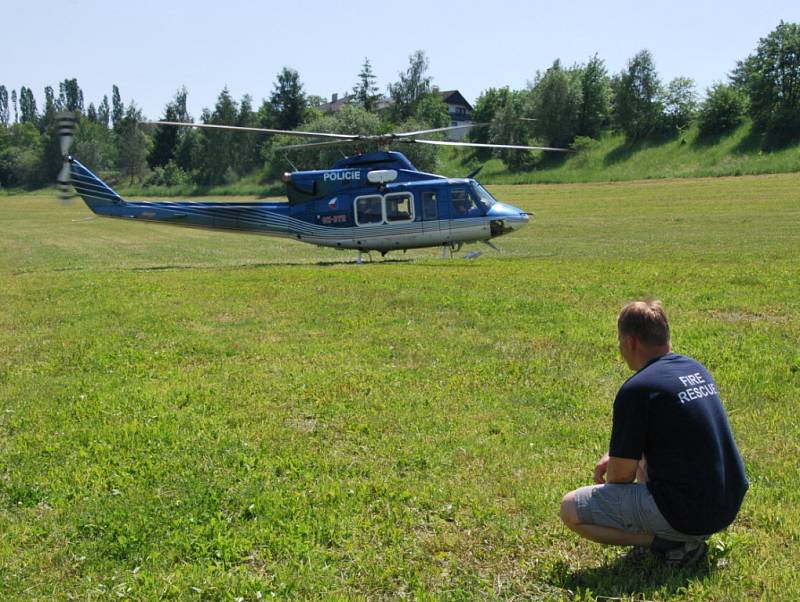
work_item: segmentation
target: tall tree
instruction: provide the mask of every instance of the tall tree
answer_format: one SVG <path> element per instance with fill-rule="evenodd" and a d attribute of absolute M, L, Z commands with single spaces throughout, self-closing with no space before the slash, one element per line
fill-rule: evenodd
<path fill-rule="evenodd" d="M 185 133 L 182 128 L 170 126 L 161 126 L 155 132 L 152 150 L 148 158 L 148 162 L 151 168 L 165 165 L 174 158 L 175 150 L 181 136 Z M 164 111 L 164 121 L 191 122 L 186 105 L 188 93 L 185 86 L 177 91 L 172 101 L 167 104 Z"/>
<path fill-rule="evenodd" d="M 612 81 L 614 118 L 617 126 L 624 133 L 629 141 L 639 140 L 658 129 L 661 120 L 662 106 L 659 100 L 661 92 L 661 84 L 656 71 L 652 55 L 648 50 L 642 50 L 629 61 L 627 69 L 623 71 Z"/>
<path fill-rule="evenodd" d="M 505 107 L 512 94 L 508 86 L 500 88 L 490 88 L 482 92 L 475 103 L 472 115 L 473 122 L 477 124 L 485 124 L 469 129 L 467 135 L 468 140 L 479 143 L 488 143 L 490 139 L 490 126 L 499 110 Z M 476 148 L 474 152 L 475 157 L 482 161 L 490 159 L 493 153 L 492 149 Z"/>
<path fill-rule="evenodd" d="M 84 101 L 83 92 L 78 84 L 77 78 L 63 80 L 59 85 L 59 96 L 63 110 L 83 113 L 84 109 Z"/>
<path fill-rule="evenodd" d="M 197 152 L 198 176 L 201 182 L 205 184 L 217 184 L 237 178 L 239 174 L 235 172 L 235 160 L 236 132 L 222 130 L 204 129 L 199 132 L 199 142 Z M 226 86 L 219 95 L 213 113 L 205 108 L 201 118 L 204 123 L 229 125 L 235 124 L 238 116 L 238 107 Z"/>
<path fill-rule="evenodd" d="M 800 24 L 781 21 L 774 31 L 764 38 L 760 39 L 754 54 L 739 62 L 733 76 L 733 82 L 749 96 L 750 103 L 749 112 L 758 131 L 765 133 L 779 143 L 800 138 Z"/>
<path fill-rule="evenodd" d="M 578 135 L 596 138 L 609 121 L 609 80 L 604 61 L 595 54 L 581 70 L 581 81 L 582 101 L 579 113 Z"/>
<path fill-rule="evenodd" d="M 688 126 L 695 115 L 697 108 L 697 98 L 693 79 L 685 77 L 677 77 L 670 81 L 665 90 L 662 98 L 664 126 L 668 132 L 680 131 Z"/>
<path fill-rule="evenodd" d="M 18 107 L 17 93 L 15 89 L 12 89 L 11 96 L 12 103 L 14 112 L 14 123 L 18 123 L 19 120 Z"/>
<path fill-rule="evenodd" d="M 93 123 L 97 123 L 98 117 L 97 110 L 93 102 L 90 103 L 87 109 L 87 119 Z"/>
<path fill-rule="evenodd" d="M 115 147 L 115 134 L 99 123 L 90 120 L 87 115 L 87 119 L 79 119 L 75 132 L 72 154 L 79 157 L 82 163 L 94 172 L 111 167 L 115 162 L 117 151 Z M 126 140 L 125 145 L 131 142 Z"/>
<path fill-rule="evenodd" d="M 102 100 L 98 108 L 98 113 L 97 120 L 99 124 L 107 128 L 108 128 L 109 124 L 110 116 L 110 110 L 109 103 L 107 95 L 104 95 Z"/>
<path fill-rule="evenodd" d="M 139 126 L 142 119 L 142 112 L 131 101 L 124 115 L 119 121 L 116 129 L 118 165 L 122 172 L 130 178 L 132 184 L 134 179 L 143 175 L 147 167 L 148 138 Z"/>
<path fill-rule="evenodd" d="M 528 95 L 522 91 L 512 91 L 507 100 L 496 112 L 491 124 L 489 142 L 499 144 L 528 145 L 528 129 L 524 126 L 525 122 L 521 119 L 524 115 Z M 528 152 L 516 150 L 496 149 L 495 153 L 511 170 L 518 170 L 530 166 L 533 162 L 532 155 Z"/>
<path fill-rule="evenodd" d="M 353 87 L 354 102 L 368 111 L 374 111 L 377 107 L 378 102 L 380 99 L 379 88 L 376 83 L 377 79 L 373 72 L 369 59 L 365 57 L 361 70 L 358 75 L 358 83 Z"/>
<path fill-rule="evenodd" d="M 44 140 L 44 146 L 42 162 L 43 166 L 43 171 L 51 182 L 56 176 L 63 163 L 60 145 L 60 138 L 57 127 L 55 117 L 57 112 L 64 109 L 59 98 L 55 95 L 53 87 L 47 85 L 44 90 L 45 96 L 45 101 L 44 112 L 39 124 L 39 130 Z"/>
<path fill-rule="evenodd" d="M 111 120 L 112 126 L 115 130 L 121 122 L 125 114 L 125 111 L 118 86 L 113 84 L 112 89 L 112 103 Z"/>
<path fill-rule="evenodd" d="M 556 59 L 543 75 L 538 73 L 530 92 L 531 114 L 534 118 L 533 131 L 550 146 L 566 147 L 571 143 L 578 132 L 582 94 L 580 72 L 577 68 L 566 70 L 561 65 L 560 60 Z"/>
<path fill-rule="evenodd" d="M 432 92 L 420 99 L 415 112 L 415 119 L 422 124 L 432 128 L 446 127 L 450 125 L 450 117 L 447 105 L 438 93 Z"/>
<path fill-rule="evenodd" d="M 417 50 L 409 56 L 409 67 L 404 71 L 399 73 L 399 81 L 388 85 L 388 91 L 393 102 L 391 111 L 393 120 L 397 122 L 408 118 L 415 114 L 417 102 L 423 97 L 430 92 L 432 78 L 426 74 L 430 65 L 424 50 Z"/>
<path fill-rule="evenodd" d="M 261 161 L 260 153 L 263 137 L 255 133 L 241 133 L 236 141 L 234 164 L 234 168 L 238 174 L 249 174 Z M 258 127 L 258 117 L 253 108 L 252 98 L 249 94 L 245 94 L 240 101 L 238 114 L 235 124 L 240 127 Z"/>
<path fill-rule="evenodd" d="M 288 130 L 294 129 L 302 123 L 303 118 L 306 107 L 306 102 L 303 85 L 300 81 L 299 73 L 295 70 L 285 66 L 278 75 L 269 100 L 269 109 L 276 128 Z"/>
<path fill-rule="evenodd" d="M 55 114 L 57 110 L 56 105 L 56 101 L 53 88 L 50 86 L 46 86 L 44 90 L 45 96 L 45 103 L 42 117 L 41 119 L 39 129 L 43 134 L 47 129 L 55 120 Z"/>
<path fill-rule="evenodd" d="M 8 101 L 9 101 L 7 89 L 4 85 L 0 85 L 0 126 L 5 127 L 9 126 L 9 110 Z"/>
<path fill-rule="evenodd" d="M 36 102 L 32 90 L 24 86 L 22 86 L 20 90 L 20 121 L 23 123 L 30 123 L 37 124 L 39 117 Z"/>

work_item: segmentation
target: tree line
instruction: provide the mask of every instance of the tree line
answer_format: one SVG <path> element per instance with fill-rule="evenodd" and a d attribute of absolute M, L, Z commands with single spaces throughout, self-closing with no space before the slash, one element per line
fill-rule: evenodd
<path fill-rule="evenodd" d="M 665 84 L 659 79 L 652 54 L 645 49 L 631 58 L 621 72 L 610 75 L 604 61 L 595 54 L 585 63 L 565 67 L 558 58 L 523 89 L 491 88 L 482 92 L 475 104 L 472 121 L 485 125 L 471 129 L 470 141 L 580 148 L 608 132 L 622 132 L 629 143 L 678 134 L 695 124 L 701 137 L 720 136 L 739 126 L 749 115 L 754 132 L 762 136 L 766 147 L 794 143 L 800 139 L 800 24 L 782 22 L 760 42 L 752 54 L 739 62 L 726 81 L 714 84 L 700 101 L 692 79 L 678 76 Z M 196 184 L 205 186 L 233 182 L 246 176 L 270 182 L 289 168 L 321 167 L 341 156 L 340 150 L 281 152 L 280 147 L 297 142 L 296 138 L 215 130 L 164 127 L 142 128 L 142 110 L 132 101 L 125 105 L 117 85 L 97 103 L 85 104 L 84 94 L 75 78 L 58 83 L 58 94 L 52 86 L 45 87 L 43 104 L 39 106 L 32 90 L 25 86 L 10 92 L 0 84 L 0 187 L 36 187 L 51 183 L 62 162 L 55 125 L 55 114 L 66 109 L 79 115 L 72 153 L 92 170 L 148 185 Z M 320 110 L 323 98 L 306 93 L 298 71 L 285 66 L 277 75 L 270 94 L 257 108 L 249 93 L 236 101 L 226 87 L 220 92 L 213 109 L 204 109 L 198 119 L 202 123 L 324 132 L 372 134 L 447 126 L 450 122 L 447 108 L 431 82 L 428 57 L 420 49 L 410 56 L 408 65 L 381 95 L 369 58 L 365 58 L 344 108 L 329 115 Z M 183 86 L 165 106 L 162 120 L 194 122 L 187 109 L 188 90 Z M 482 150 L 477 153 L 483 160 L 495 153 L 512 169 L 528 169 L 540 159 L 530 153 Z M 403 150 L 421 170 L 435 170 L 437 148 L 426 145 L 411 145 Z"/>
<path fill-rule="evenodd" d="M 634 144 L 645 140 L 680 134 L 695 124 L 700 138 L 711 139 L 736 129 L 747 116 L 752 119 L 753 131 L 762 137 L 763 146 L 767 149 L 797 142 L 800 138 L 800 24 L 782 22 L 769 35 L 760 40 L 753 54 L 738 62 L 726 81 L 713 84 L 700 102 L 693 80 L 687 77 L 677 77 L 665 84 L 659 79 L 652 54 L 645 49 L 632 57 L 621 72 L 610 76 L 603 60 L 595 55 L 584 64 L 564 67 L 558 59 L 546 71 L 538 73 L 524 90 L 492 89 L 484 91 L 476 102 L 473 120 L 491 124 L 489 128 L 476 128 L 469 133 L 472 141 L 523 144 L 533 141 L 549 146 L 580 148 L 606 131 L 623 133 L 627 143 Z M 499 155 L 510 168 L 523 168 L 530 166 L 536 160 L 530 155 L 505 151 Z"/>

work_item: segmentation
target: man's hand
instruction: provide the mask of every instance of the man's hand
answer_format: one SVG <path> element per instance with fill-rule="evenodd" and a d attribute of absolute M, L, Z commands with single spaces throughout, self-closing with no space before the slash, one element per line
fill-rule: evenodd
<path fill-rule="evenodd" d="M 593 480 L 597 484 L 605 484 L 605 476 L 608 469 L 609 457 L 608 453 L 598 461 L 595 467 Z"/>
<path fill-rule="evenodd" d="M 611 483 L 630 483 L 634 481 L 639 464 L 639 460 L 634 460 L 623 458 L 611 457 L 606 453 L 597 463 L 595 467 L 593 479 L 596 484 L 603 484 L 607 481 Z"/>

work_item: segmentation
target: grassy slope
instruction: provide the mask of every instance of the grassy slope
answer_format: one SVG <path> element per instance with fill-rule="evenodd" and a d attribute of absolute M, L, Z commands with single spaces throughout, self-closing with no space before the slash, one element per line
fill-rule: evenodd
<path fill-rule="evenodd" d="M 0 199 L 0 590 L 4 599 L 255 599 L 268 596 L 375 598 L 415 594 L 443 599 L 611 597 L 657 599 L 798 599 L 800 590 L 792 568 L 800 565 L 797 473 L 800 439 L 796 410 L 800 389 L 800 316 L 798 175 L 606 184 L 491 188 L 499 197 L 537 214 L 531 227 L 500 241 L 504 254 L 488 253 L 476 261 L 440 260 L 435 249 L 396 256 L 397 261 L 354 266 L 351 255 L 278 240 L 100 220 L 72 224 L 89 213 L 80 205 L 62 207 L 36 195 Z M 613 393 L 627 374 L 616 354 L 614 314 L 625 300 L 648 294 L 661 296 L 671 314 L 676 348 L 703 360 L 718 380 L 753 484 L 737 524 L 715 538 L 711 563 L 698 571 L 670 573 L 653 566 L 635 570 L 614 564 L 616 552 L 579 541 L 559 525 L 556 508 L 563 492 L 588 482 L 594 462 L 606 446 Z"/>
<path fill-rule="evenodd" d="M 633 145 L 626 145 L 622 134 L 607 135 L 586 149 L 561 161 L 556 157 L 554 162 L 526 172 L 510 173 L 497 158 L 486 162 L 478 178 L 483 182 L 494 184 L 560 183 L 616 181 L 794 172 L 800 171 L 800 144 L 772 152 L 759 151 L 759 140 L 751 132 L 749 121 L 729 135 L 714 140 L 698 141 L 696 128 L 691 129 L 682 136 L 660 141 L 649 141 Z M 465 159 L 471 155 L 462 151 L 451 151 L 442 155 L 442 173 L 452 176 L 466 174 L 480 164 L 473 159 Z"/>

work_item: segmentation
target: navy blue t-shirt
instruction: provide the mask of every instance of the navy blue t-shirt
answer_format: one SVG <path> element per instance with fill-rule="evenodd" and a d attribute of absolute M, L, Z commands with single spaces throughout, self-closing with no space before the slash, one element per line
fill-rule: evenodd
<path fill-rule="evenodd" d="M 736 516 L 748 486 L 742 460 L 737 448 L 714 381 L 704 367 L 694 359 L 674 353 L 669 353 L 652 360 L 623 384 L 614 401 L 613 423 L 609 454 L 614 457 L 637 459 L 646 456 L 648 471 L 648 487 L 659 509 L 671 526 L 682 533 L 696 535 L 713 533 L 728 526 Z"/>

